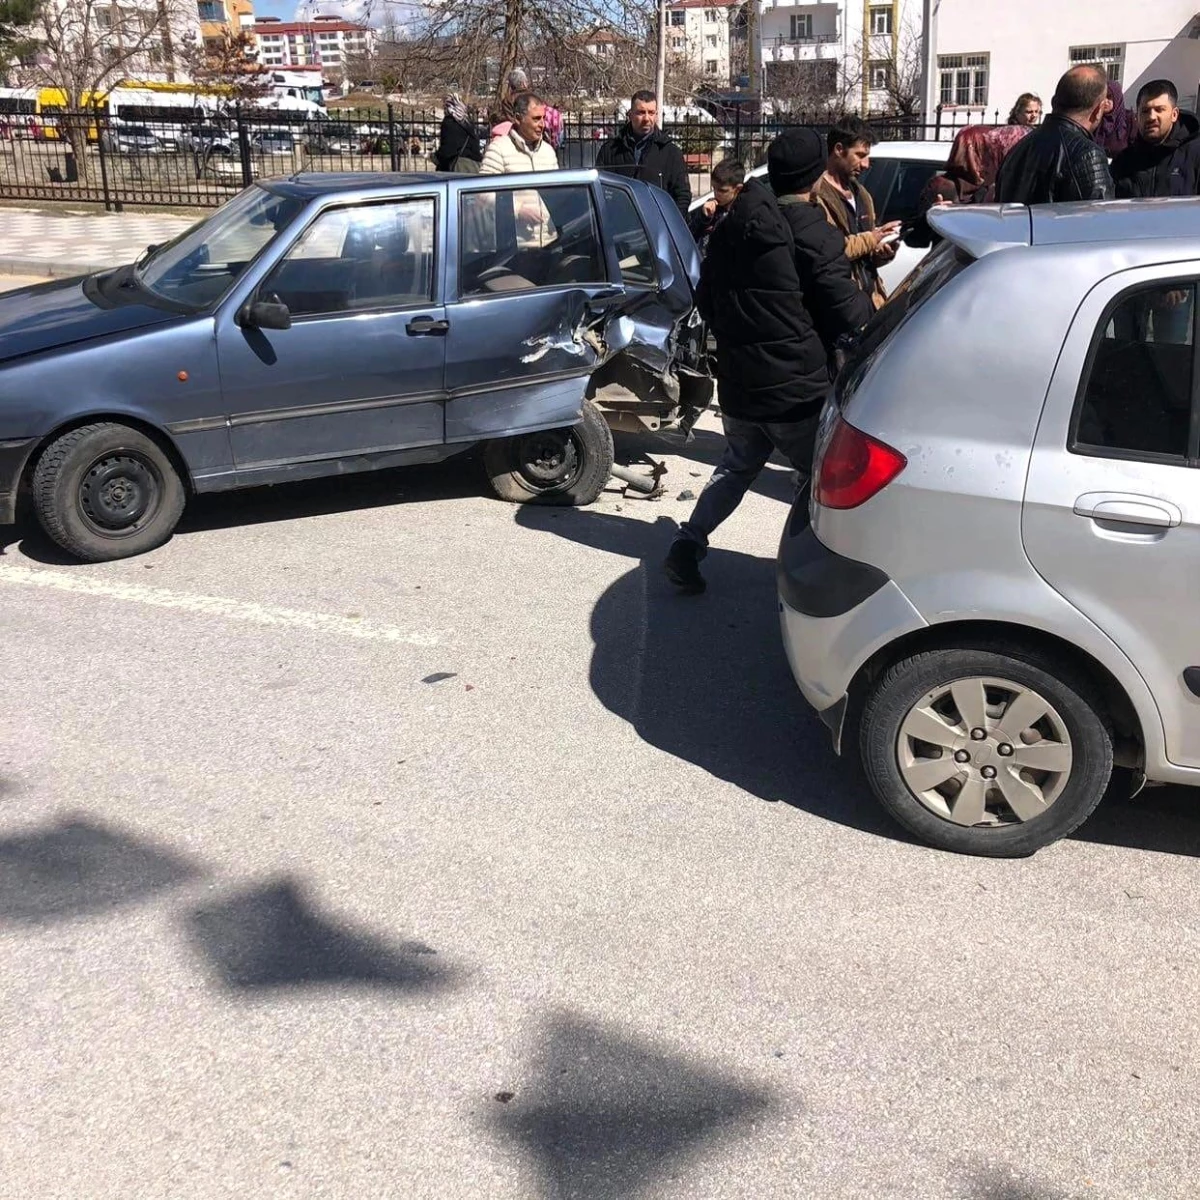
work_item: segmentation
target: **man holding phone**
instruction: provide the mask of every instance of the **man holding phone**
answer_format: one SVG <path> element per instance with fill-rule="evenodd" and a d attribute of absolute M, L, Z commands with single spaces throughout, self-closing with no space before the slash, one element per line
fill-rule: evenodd
<path fill-rule="evenodd" d="M 895 257 L 900 230 L 900 222 L 896 221 L 877 227 L 873 199 L 858 178 L 870 166 L 871 134 L 858 119 L 847 119 L 830 130 L 827 138 L 828 158 L 825 172 L 812 190 L 812 202 L 822 209 L 828 222 L 841 233 L 845 240 L 846 257 L 851 261 L 856 281 L 877 310 L 886 302 L 887 294 L 877 270 Z"/>

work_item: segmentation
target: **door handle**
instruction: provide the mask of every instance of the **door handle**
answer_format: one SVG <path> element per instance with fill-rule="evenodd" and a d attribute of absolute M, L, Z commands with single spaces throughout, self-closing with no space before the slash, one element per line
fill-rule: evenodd
<path fill-rule="evenodd" d="M 1164 529 L 1182 525 L 1182 512 L 1177 506 L 1160 498 L 1118 493 L 1090 493 L 1079 496 L 1073 507 L 1074 513 L 1094 520 L 1146 526 Z"/>
<path fill-rule="evenodd" d="M 413 318 L 407 325 L 407 333 L 411 336 L 445 335 L 449 330 L 450 324 L 448 320 L 435 318 L 427 316 Z"/>

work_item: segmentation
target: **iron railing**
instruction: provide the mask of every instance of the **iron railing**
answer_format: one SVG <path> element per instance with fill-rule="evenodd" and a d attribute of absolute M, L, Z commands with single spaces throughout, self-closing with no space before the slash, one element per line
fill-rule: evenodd
<path fill-rule="evenodd" d="M 60 111 L 38 114 L 0 114 L 0 199 L 94 202 L 116 211 L 127 205 L 214 207 L 257 179 L 301 172 L 403 172 L 432 170 L 442 114 L 390 105 L 376 110 L 331 110 L 325 121 L 289 122 L 286 113 L 233 110 L 189 124 L 172 121 L 118 121 L 105 113 Z M 763 161 L 770 141 L 788 128 L 804 125 L 826 132 L 837 119 L 832 112 L 765 114 L 756 102 L 710 103 L 704 116 L 665 124 L 664 129 L 682 148 L 695 185 L 703 191 L 714 163 L 733 156 L 751 167 Z M 557 152 L 561 168 L 592 167 L 601 143 L 623 126 L 623 116 L 608 111 L 565 114 Z M 876 140 L 949 141 L 962 126 L 1001 118 L 978 109 L 939 109 L 931 123 L 919 117 L 871 118 L 867 122 Z"/>

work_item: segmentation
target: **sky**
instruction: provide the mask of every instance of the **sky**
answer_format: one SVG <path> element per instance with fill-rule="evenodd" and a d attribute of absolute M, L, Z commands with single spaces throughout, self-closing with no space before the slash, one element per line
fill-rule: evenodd
<path fill-rule="evenodd" d="M 369 0 L 254 0 L 255 17 L 278 17 L 285 20 L 311 20 L 318 15 L 337 15 L 356 20 L 360 19 L 368 6 L 374 10 L 373 15 L 377 16 L 383 5 L 377 3 L 371 4 Z"/>

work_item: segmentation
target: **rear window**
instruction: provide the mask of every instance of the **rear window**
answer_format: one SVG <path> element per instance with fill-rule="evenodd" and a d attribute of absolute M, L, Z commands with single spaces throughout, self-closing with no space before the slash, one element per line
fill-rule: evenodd
<path fill-rule="evenodd" d="M 933 250 L 902 283 L 887 302 L 868 322 L 850 349 L 838 380 L 834 395 L 840 401 L 849 397 L 860 383 L 876 353 L 908 317 L 913 314 L 943 287 L 975 261 L 972 257 L 947 240 Z"/>

